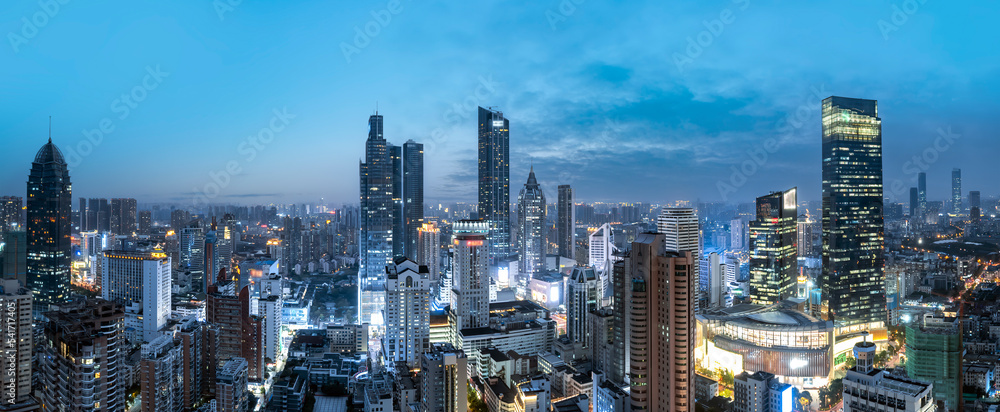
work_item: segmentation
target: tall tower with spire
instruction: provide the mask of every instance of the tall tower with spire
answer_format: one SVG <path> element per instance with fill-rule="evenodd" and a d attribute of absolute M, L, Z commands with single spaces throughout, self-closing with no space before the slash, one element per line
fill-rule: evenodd
<path fill-rule="evenodd" d="M 360 165 L 360 216 L 359 247 L 359 323 L 371 323 L 373 316 L 380 319 L 384 304 L 385 268 L 393 263 L 394 229 L 396 225 L 396 205 L 394 201 L 394 169 L 391 155 L 392 147 L 386 140 L 383 134 L 383 116 L 376 114 L 369 118 L 369 133 L 366 143 L 365 159 Z"/>
<path fill-rule="evenodd" d="M 525 274 L 528 279 L 533 275 L 545 270 L 546 245 L 546 232 L 545 228 L 546 216 L 546 204 L 545 197 L 537 181 L 532 166 L 527 181 L 519 194 L 517 207 L 519 249 L 519 267 L 520 273 Z"/>
<path fill-rule="evenodd" d="M 71 185 L 67 164 L 61 152 L 52 142 L 50 124 L 50 135 L 47 143 L 40 148 L 32 164 L 27 183 L 26 221 L 27 241 L 27 286 L 34 294 L 34 307 L 39 312 L 49 310 L 49 305 L 63 303 L 68 297 L 71 278 L 71 204 L 72 200 Z"/>

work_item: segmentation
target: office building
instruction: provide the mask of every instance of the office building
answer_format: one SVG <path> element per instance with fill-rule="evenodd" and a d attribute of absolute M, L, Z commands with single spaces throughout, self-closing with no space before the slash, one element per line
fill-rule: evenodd
<path fill-rule="evenodd" d="M 38 151 L 32 165 L 27 184 L 26 227 L 27 235 L 27 288 L 33 292 L 36 298 L 33 302 L 33 306 L 36 311 L 48 311 L 49 305 L 63 303 L 68 297 L 71 278 L 71 230 L 72 187 L 67 165 L 60 150 L 50 140 Z"/>
<path fill-rule="evenodd" d="M 172 336 L 166 335 L 154 339 L 150 342 L 142 344 L 141 348 L 140 373 L 140 384 L 141 408 L 142 412 L 184 412 L 183 373 L 183 352 L 179 341 L 175 341 Z"/>
<path fill-rule="evenodd" d="M 191 273 L 192 290 L 200 292 L 207 290 L 207 278 L 216 274 L 206 276 L 205 267 L 205 234 L 204 229 L 195 222 L 195 224 L 179 229 L 179 263 L 178 270 Z"/>
<path fill-rule="evenodd" d="M 111 232 L 118 235 L 131 235 L 137 231 L 137 203 L 136 199 L 128 198 L 114 198 L 110 200 L 111 213 L 110 218 Z"/>
<path fill-rule="evenodd" d="M 919 189 L 916 187 L 910 187 L 910 194 L 909 215 L 911 220 L 917 218 L 919 210 Z"/>
<path fill-rule="evenodd" d="M 127 379 L 124 375 L 126 343 L 124 333 L 124 309 L 117 304 L 101 299 L 80 300 L 59 305 L 59 310 L 43 313 L 48 320 L 44 327 L 44 341 L 36 348 L 39 358 L 47 361 L 39 362 L 37 399 L 45 410 L 88 411 L 125 411 L 126 386 L 121 383 Z"/>
<path fill-rule="evenodd" d="M 786 383 L 782 383 L 772 374 L 765 372 L 756 372 L 752 374 L 744 372 L 734 377 L 733 402 L 734 412 L 791 412 L 795 406 L 792 394 L 792 386 Z"/>
<path fill-rule="evenodd" d="M 517 213 L 519 235 L 518 240 L 520 244 L 519 251 L 519 272 L 529 279 L 536 273 L 545 272 L 545 259 L 547 255 L 547 247 L 546 234 L 547 230 L 546 219 L 546 204 L 545 197 L 537 181 L 532 167 L 529 173 L 528 179 L 518 196 Z"/>
<path fill-rule="evenodd" d="M 962 214 L 962 184 L 961 169 L 955 167 L 952 172 L 952 195 L 951 199 L 952 207 L 952 215 L 958 216 Z"/>
<path fill-rule="evenodd" d="M 701 299 L 698 283 L 700 278 L 698 261 L 701 247 L 699 219 L 696 211 L 692 208 L 663 208 L 657 220 L 657 232 L 663 234 L 665 251 L 679 253 L 692 252 L 694 258 L 692 272 L 692 280 L 691 290 L 695 312 L 699 311 L 698 305 Z"/>
<path fill-rule="evenodd" d="M 369 118 L 369 134 L 366 142 L 365 161 L 360 164 L 360 227 L 358 245 L 359 249 L 359 323 L 372 323 L 381 324 L 384 301 L 384 277 L 385 267 L 392 264 L 393 248 L 394 212 L 396 208 L 393 197 L 393 166 L 390 151 L 390 146 L 383 135 L 383 116 L 375 114 Z"/>
<path fill-rule="evenodd" d="M 926 177 L 926 173 L 921 171 L 918 175 L 918 220 L 922 222 L 925 220 L 925 216 L 927 212 L 927 200 Z M 880 134 L 880 127 L 879 132 Z"/>
<path fill-rule="evenodd" d="M 0 196 L 0 232 L 11 231 L 20 228 L 22 231 L 24 224 L 22 218 L 22 212 L 23 198 L 16 196 Z"/>
<path fill-rule="evenodd" d="M 393 265 L 386 267 L 385 296 L 385 333 L 382 346 L 387 365 L 405 361 L 408 367 L 418 367 L 420 363 L 420 354 L 430 350 L 430 314 L 431 288 L 426 266 L 419 266 L 411 260 L 404 257 L 397 257 Z"/>
<path fill-rule="evenodd" d="M 406 229 L 405 246 L 405 256 L 413 261 L 417 258 L 419 245 L 418 241 L 419 237 L 418 233 L 423 223 L 424 211 L 424 157 L 423 144 L 414 142 L 411 138 L 402 146 L 403 166 L 402 175 L 403 193 L 403 206 L 404 224 Z"/>
<path fill-rule="evenodd" d="M 449 343 L 441 343 L 432 345 L 431 351 L 421 354 L 421 407 L 424 412 L 467 412 L 467 388 L 469 379 L 467 359 L 465 353 L 460 349 L 456 349 Z"/>
<path fill-rule="evenodd" d="M 725 272 L 726 268 L 724 257 L 716 251 L 707 251 L 700 258 L 700 262 L 699 273 L 701 278 L 699 287 L 702 289 L 701 295 L 702 301 L 699 305 L 704 308 L 711 309 L 732 306 L 732 299 L 729 295 Z"/>
<path fill-rule="evenodd" d="M 2 279 L 15 279 L 23 284 L 27 284 L 27 242 L 26 233 L 23 229 L 19 231 L 14 231 L 0 232 L 0 275 L 2 275 Z"/>
<path fill-rule="evenodd" d="M 963 338 L 961 321 L 957 319 L 927 314 L 906 324 L 905 346 L 907 375 L 912 379 L 933 383 L 933 397 L 949 411 L 958 411 L 962 407 L 963 379 Z"/>
<path fill-rule="evenodd" d="M 182 404 L 184 408 L 191 408 L 205 397 L 215 395 L 215 379 L 216 369 L 218 365 L 216 356 L 219 344 L 219 327 L 198 320 L 196 316 L 192 315 L 181 319 L 174 327 L 173 336 L 179 341 L 182 363 L 181 367 L 182 395 Z"/>
<path fill-rule="evenodd" d="M 207 322 L 219 328 L 219 344 L 216 356 L 219 362 L 235 358 L 241 358 L 246 365 L 247 379 L 256 380 L 262 379 L 264 368 L 264 358 L 263 319 L 258 316 L 251 315 L 251 296 L 249 286 L 245 286 L 236 293 L 235 282 L 227 279 L 219 279 L 216 284 L 210 285 L 206 300 L 206 318 Z"/>
<path fill-rule="evenodd" d="M 899 412 L 931 412 L 937 410 L 933 395 L 933 384 L 889 374 L 885 371 L 874 367 L 877 348 L 873 342 L 863 341 L 856 344 L 853 348 L 856 366 L 848 370 L 843 380 L 843 412 L 861 412 L 891 410 Z"/>
<path fill-rule="evenodd" d="M 830 317 L 847 325 L 855 325 L 867 329 L 883 328 L 887 318 L 884 271 L 882 148 L 881 124 L 876 101 L 838 97 L 829 97 L 822 102 L 823 157 L 822 216 L 823 235 L 821 290 Z"/>
<path fill-rule="evenodd" d="M 509 149 L 509 121 L 501 112 L 479 107 L 478 112 L 478 218 L 489 224 L 489 258 L 491 264 L 509 256 L 511 245 L 510 214 Z"/>
<path fill-rule="evenodd" d="M 283 301 L 279 290 L 277 294 L 269 293 L 262 293 L 262 297 L 257 300 L 258 304 L 258 316 L 261 320 L 262 331 L 263 351 L 263 355 L 266 363 L 276 363 L 281 352 L 282 342 L 281 332 L 283 324 Z"/>
<path fill-rule="evenodd" d="M 796 232 L 797 232 L 797 255 L 801 258 L 814 258 L 819 256 L 819 251 L 815 246 L 816 235 L 815 231 L 816 223 L 810 216 L 803 214 L 798 217 Z"/>
<path fill-rule="evenodd" d="M 216 400 L 219 411 L 247 412 L 249 405 L 249 393 L 247 389 L 248 377 L 248 364 L 246 360 L 238 357 L 227 360 L 217 372 L 215 377 L 216 395 Z"/>
<path fill-rule="evenodd" d="M 559 255 L 571 259 L 575 259 L 576 235 L 575 231 L 576 225 L 576 212 L 575 201 L 573 190 L 570 185 L 558 185 L 557 212 L 557 244 Z"/>
<path fill-rule="evenodd" d="M 734 251 L 740 251 L 748 249 L 749 237 L 748 220 L 743 217 L 736 217 L 730 221 L 730 249 Z"/>
<path fill-rule="evenodd" d="M 137 231 L 139 235 L 150 235 L 152 227 L 152 215 L 151 211 L 146 210 L 142 210 L 138 212 L 138 216 Z"/>
<path fill-rule="evenodd" d="M 697 263 L 696 252 L 689 251 L 681 252 L 666 251 L 667 235 L 660 233 L 644 233 L 637 236 L 625 265 L 629 278 L 628 304 L 629 310 L 629 373 L 631 388 L 630 394 L 632 408 L 647 410 L 657 409 L 684 412 L 694 410 L 694 343 L 695 333 L 694 304 L 695 270 Z"/>
<path fill-rule="evenodd" d="M 982 214 L 981 210 L 980 191 L 970 191 L 968 200 L 969 202 L 969 212 L 970 220 L 974 222 L 978 222 Z"/>
<path fill-rule="evenodd" d="M 610 349 L 610 364 L 605 370 L 606 378 L 618 385 L 625 385 L 629 368 L 629 350 L 630 346 L 628 342 L 631 327 L 628 325 L 630 308 L 629 301 L 631 297 L 631 278 L 626 267 L 626 260 L 629 259 L 631 252 L 626 244 L 624 250 L 615 255 L 618 259 L 611 265 L 612 293 L 612 338 L 613 344 Z"/>
<path fill-rule="evenodd" d="M 0 318 L 0 330 L 4 330 L 3 355 L 0 359 L 0 377 L 5 385 L 0 398 L 0 411 L 28 411 L 37 409 L 38 405 L 32 396 L 32 361 L 34 338 L 32 323 L 32 293 L 22 287 L 18 280 L 6 279 L 0 281 L 0 307 L 5 312 Z"/>
<path fill-rule="evenodd" d="M 611 266 L 614 259 L 613 255 L 616 250 L 613 230 L 609 223 L 605 223 L 590 235 L 588 245 L 588 265 L 594 268 L 598 275 L 599 279 L 599 298 L 609 298 L 611 294 Z"/>
<path fill-rule="evenodd" d="M 794 288 L 798 274 L 797 249 L 797 203 L 796 188 L 781 192 L 776 192 L 756 199 L 757 212 L 756 219 L 750 223 L 750 268 L 749 295 L 754 304 L 769 305 L 794 296 Z"/>
<path fill-rule="evenodd" d="M 405 256 L 406 232 L 406 216 L 404 216 L 403 179 L 404 169 L 403 151 L 402 147 L 389 144 L 387 148 L 389 153 L 391 169 L 391 195 L 393 208 L 392 215 L 393 222 L 392 227 L 392 257 L 401 256 Z"/>
<path fill-rule="evenodd" d="M 103 299 L 120 303 L 125 306 L 126 318 L 126 337 L 134 343 L 147 342 L 159 336 L 159 330 L 167 324 L 172 309 L 171 292 L 172 287 L 171 266 L 171 259 L 161 252 L 104 251 L 101 261 L 101 294 Z"/>
<path fill-rule="evenodd" d="M 489 316 L 488 273 L 489 245 L 490 222 L 482 221 L 460 220 L 453 224 L 454 239 L 453 244 L 454 249 L 453 266 L 453 286 L 451 307 L 457 330 L 469 328 L 479 328 L 488 326 Z"/>
<path fill-rule="evenodd" d="M 566 305 L 567 311 L 566 322 L 567 336 L 573 342 L 581 344 L 585 347 L 589 347 L 591 335 L 591 325 L 588 318 L 590 312 L 599 309 L 600 298 L 598 294 L 598 286 L 599 280 L 594 268 L 585 266 L 574 266 L 566 286 L 566 292 L 567 300 Z"/>
<path fill-rule="evenodd" d="M 421 225 L 418 231 L 418 242 L 416 262 L 420 265 L 428 266 L 428 275 L 434 289 L 437 290 L 438 282 L 441 276 L 441 261 L 440 230 L 433 221 Z"/>

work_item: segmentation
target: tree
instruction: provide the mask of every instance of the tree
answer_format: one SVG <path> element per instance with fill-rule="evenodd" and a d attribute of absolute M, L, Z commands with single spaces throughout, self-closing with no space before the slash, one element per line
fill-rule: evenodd
<path fill-rule="evenodd" d="M 488 409 L 485 403 L 477 396 L 475 391 L 470 384 L 467 384 L 467 390 L 468 412 L 488 412 Z"/>
<path fill-rule="evenodd" d="M 844 363 L 845 365 L 845 369 L 850 369 L 856 366 L 856 360 L 857 359 L 852 356 L 848 356 Z"/>

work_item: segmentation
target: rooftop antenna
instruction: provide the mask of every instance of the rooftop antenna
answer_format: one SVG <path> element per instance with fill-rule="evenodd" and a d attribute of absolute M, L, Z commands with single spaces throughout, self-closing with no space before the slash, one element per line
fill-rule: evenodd
<path fill-rule="evenodd" d="M 48 142 L 51 143 L 52 141 L 51 135 L 52 127 L 52 116 L 49 116 L 49 135 Z"/>

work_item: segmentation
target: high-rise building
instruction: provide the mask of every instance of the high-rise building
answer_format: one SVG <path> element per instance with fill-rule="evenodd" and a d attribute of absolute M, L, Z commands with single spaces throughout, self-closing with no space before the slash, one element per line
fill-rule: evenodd
<path fill-rule="evenodd" d="M 272 363 L 277 361 L 282 343 L 282 337 L 281 332 L 283 324 L 283 302 L 280 291 L 268 293 L 261 292 L 262 297 L 257 300 L 258 304 L 258 315 L 261 319 L 263 348 L 262 346 L 265 363 Z"/>
<path fill-rule="evenodd" d="M 815 238 L 816 238 L 814 230 L 815 226 L 815 222 L 810 216 L 803 214 L 798 217 L 797 226 L 797 253 L 799 257 L 817 257 L 818 255 L 815 246 Z"/>
<path fill-rule="evenodd" d="M 748 247 L 749 239 L 748 220 L 744 217 L 735 217 L 730 222 L 730 249 L 734 251 L 740 251 L 744 250 Z"/>
<path fill-rule="evenodd" d="M 2 275 L 2 279 L 15 279 L 23 284 L 27 284 L 27 242 L 26 233 L 23 229 L 19 231 L 14 231 L 0 232 L 0 275 Z"/>
<path fill-rule="evenodd" d="M 191 277 L 192 289 L 199 292 L 207 291 L 207 278 L 204 265 L 205 237 L 204 229 L 198 225 L 194 225 L 179 229 L 179 263 L 178 270 L 191 273 Z"/>
<path fill-rule="evenodd" d="M 421 355 L 421 401 L 422 411 L 431 412 L 467 412 L 467 397 L 468 367 L 466 355 L 461 349 L 456 349 L 449 343 L 439 343 L 433 345 L 430 351 Z"/>
<path fill-rule="evenodd" d="M 919 210 L 919 189 L 916 187 L 910 187 L 910 197 L 909 214 L 911 220 L 917 217 Z"/>
<path fill-rule="evenodd" d="M 928 314 L 907 324 L 905 339 L 907 375 L 911 378 L 933 383 L 933 395 L 936 400 L 942 402 L 949 412 L 961 410 L 963 387 L 963 342 L 961 321 L 954 318 L 948 318 L 941 316 L 932 316 Z"/>
<path fill-rule="evenodd" d="M 509 121 L 501 112 L 479 107 L 478 112 L 478 176 L 479 180 L 478 197 L 478 218 L 489 224 L 489 258 L 491 264 L 510 256 L 511 238 L 510 222 L 509 143 Z"/>
<path fill-rule="evenodd" d="M 792 386 L 786 383 L 781 383 L 773 374 L 765 372 L 756 372 L 752 374 L 744 372 L 734 377 L 733 402 L 733 412 L 788 412 L 795 408 L 792 391 Z"/>
<path fill-rule="evenodd" d="M 527 180 L 518 197 L 518 228 L 519 234 L 518 239 L 520 244 L 519 251 L 519 272 L 530 278 L 535 274 L 545 271 L 546 265 L 545 261 L 547 253 L 546 230 L 546 203 L 544 194 L 537 181 L 532 167 Z"/>
<path fill-rule="evenodd" d="M 418 231 L 418 245 L 416 262 L 420 265 L 424 265 L 428 267 L 428 274 L 433 287 L 436 289 L 441 275 L 440 238 L 440 230 L 433 221 L 421 225 Z"/>
<path fill-rule="evenodd" d="M 666 252 L 666 234 L 643 233 L 638 235 L 632 244 L 631 253 L 625 264 L 629 279 L 628 304 L 629 326 L 629 372 L 631 388 L 631 404 L 633 409 L 651 410 L 655 409 L 681 412 L 694 411 L 694 356 L 695 324 L 694 312 L 696 276 L 694 272 L 698 264 L 695 251 Z"/>
<path fill-rule="evenodd" d="M 124 371 L 127 346 L 124 335 L 124 311 L 120 305 L 101 299 L 82 300 L 61 304 L 57 311 L 46 312 L 43 316 L 49 320 L 44 327 L 44 343 L 38 346 L 38 358 L 46 360 L 39 363 L 37 395 L 45 410 L 62 411 L 125 411 L 126 389 Z"/>
<path fill-rule="evenodd" d="M 227 213 L 223 217 L 220 223 L 217 226 L 213 216 L 213 229 L 216 233 L 216 240 L 214 244 L 214 248 L 213 257 L 215 262 L 212 273 L 216 273 L 221 269 L 225 268 L 228 272 L 232 270 L 232 259 L 238 238 L 238 230 L 235 216 Z"/>
<path fill-rule="evenodd" d="M 579 343 L 586 347 L 590 345 L 591 326 L 587 314 L 598 309 L 601 297 L 598 296 L 598 277 L 594 268 L 585 266 L 575 266 L 566 285 L 567 309 L 566 323 L 567 335 L 572 342 Z"/>
<path fill-rule="evenodd" d="M 883 370 L 874 367 L 877 348 L 873 342 L 865 341 L 856 343 L 853 350 L 856 361 L 856 366 L 847 370 L 846 375 L 842 380 L 843 384 L 843 400 L 844 412 L 859 412 L 885 410 L 887 402 L 892 402 L 890 408 L 898 412 L 932 412 L 938 409 L 933 397 L 933 384 L 892 375 Z"/>
<path fill-rule="evenodd" d="M 50 304 L 58 304 L 64 302 L 69 296 L 71 253 L 71 231 L 72 187 L 67 165 L 61 152 L 50 140 L 38 151 L 32 165 L 27 184 L 27 287 L 35 294 L 34 307 L 36 311 L 47 311 Z"/>
<path fill-rule="evenodd" d="M 882 328 L 887 319 L 884 266 L 882 153 L 881 124 L 875 100 L 829 97 L 822 102 L 822 149 L 823 153 L 822 216 L 823 235 L 821 291 L 831 318 L 847 325 L 870 325 L 865 328 Z"/>
<path fill-rule="evenodd" d="M 952 214 L 957 216 L 962 214 L 962 192 L 961 169 L 955 167 L 952 172 Z"/>
<path fill-rule="evenodd" d="M 9 231 L 19 228 L 23 229 L 24 224 L 22 218 L 22 207 L 23 201 L 21 197 L 15 196 L 0 196 L 0 232 Z"/>
<path fill-rule="evenodd" d="M 489 241 L 488 237 L 492 226 L 490 222 L 484 221 L 460 220 L 453 224 L 454 239 L 453 243 L 454 251 L 452 274 L 453 286 L 451 308 L 457 330 L 486 327 L 489 325 Z"/>
<path fill-rule="evenodd" d="M 403 361 L 411 368 L 420 366 L 420 354 L 430 350 L 430 315 L 431 287 L 426 266 L 420 266 L 405 257 L 397 257 L 393 265 L 386 267 L 385 296 L 385 333 L 382 346 L 387 365 Z"/>
<path fill-rule="evenodd" d="M 174 326 L 174 337 L 179 339 L 182 352 L 182 405 L 186 408 L 191 408 L 205 397 L 215 393 L 215 377 L 217 365 L 216 356 L 219 344 L 219 327 L 198 320 L 196 315 L 192 315 L 180 320 L 178 324 Z"/>
<path fill-rule="evenodd" d="M 606 375 L 609 380 L 619 385 L 625 385 L 629 367 L 629 348 L 630 328 L 628 324 L 630 306 L 628 302 L 631 297 L 631 279 L 626 267 L 626 262 L 631 254 L 629 245 L 625 245 L 625 249 L 616 255 L 616 260 L 611 264 L 612 282 L 612 345 L 610 349 L 610 358 L 609 365 L 606 369 Z"/>
<path fill-rule="evenodd" d="M 248 362 L 244 359 L 238 357 L 227 360 L 217 372 L 215 377 L 216 395 L 216 400 L 219 411 L 247 412 L 249 405 L 249 401 L 247 385 L 249 379 L 248 372 Z"/>
<path fill-rule="evenodd" d="M 571 259 L 575 259 L 576 233 L 575 234 L 576 222 L 576 216 L 575 201 L 572 189 L 570 185 L 558 185 L 557 213 L 557 243 L 559 255 Z"/>
<path fill-rule="evenodd" d="M 0 396 L 0 411 L 16 410 L 21 411 L 35 410 L 37 403 L 32 397 L 32 366 L 33 344 L 32 313 L 32 293 L 21 286 L 19 281 L 12 279 L 0 280 L 0 305 L 5 313 L 0 319 L 0 330 L 4 330 L 3 355 L 0 359 L 0 377 L 5 386 Z"/>
<path fill-rule="evenodd" d="M 392 201 L 393 209 L 392 216 L 393 220 L 392 231 L 392 257 L 401 256 L 405 256 L 406 233 L 407 229 L 406 224 L 406 216 L 404 215 L 403 172 L 404 164 L 402 147 L 389 144 L 388 149 L 390 158 L 391 170 L 391 177 Z"/>
<path fill-rule="evenodd" d="M 918 217 L 920 221 L 923 221 L 927 212 L 927 200 L 926 177 L 926 173 L 921 171 L 918 175 Z M 881 133 L 880 124 L 879 122 L 879 137 L 881 137 Z"/>
<path fill-rule="evenodd" d="M 152 215 L 151 211 L 146 210 L 142 210 L 138 212 L 138 221 L 137 232 L 141 235 L 148 235 L 151 233 L 152 223 Z"/>
<path fill-rule="evenodd" d="M 206 301 L 206 320 L 219 328 L 219 344 L 216 357 L 219 362 L 235 358 L 241 358 L 246 364 L 246 371 L 248 379 L 255 380 L 262 379 L 264 368 L 263 318 L 251 314 L 251 307 L 250 286 L 244 286 L 237 294 L 235 289 L 236 283 L 227 279 L 219 279 L 216 283 L 210 286 Z"/>
<path fill-rule="evenodd" d="M 698 304 L 701 299 L 698 283 L 700 278 L 698 261 L 701 247 L 699 219 L 696 211 L 692 208 L 663 208 L 657 220 L 657 232 L 664 234 L 664 241 L 665 251 L 678 253 L 693 252 L 694 260 L 691 290 L 693 299 L 694 311 L 699 311 Z"/>
<path fill-rule="evenodd" d="M 359 254 L 359 323 L 367 323 L 382 324 L 381 315 L 384 303 L 384 275 L 385 267 L 392 264 L 393 252 L 393 237 L 395 205 L 393 195 L 393 167 L 389 145 L 383 134 L 383 116 L 375 114 L 369 118 L 369 134 L 366 142 L 365 161 L 360 164 L 360 226 L 358 246 Z"/>
<path fill-rule="evenodd" d="M 139 366 L 141 405 L 142 412 L 180 412 L 184 411 L 183 375 L 183 351 L 179 341 L 175 341 L 173 337 L 168 335 L 161 335 L 150 342 L 142 344 Z"/>
<path fill-rule="evenodd" d="M 416 259 L 418 254 L 418 233 L 423 223 L 424 205 L 424 183 L 423 179 L 424 173 L 423 144 L 414 142 L 411 138 L 402 146 L 403 156 L 403 207 L 406 231 L 405 244 L 405 256 L 412 260 Z"/>
<path fill-rule="evenodd" d="M 137 203 L 136 199 L 128 198 L 115 198 L 110 200 L 111 212 L 110 218 L 111 232 L 120 235 L 130 235 L 137 231 Z"/>
<path fill-rule="evenodd" d="M 980 191 L 970 191 L 968 200 L 969 202 L 969 214 L 970 218 L 973 222 L 977 221 L 981 216 L 981 210 Z"/>
<path fill-rule="evenodd" d="M 781 192 L 776 192 L 756 199 L 757 215 L 755 220 L 750 222 L 750 271 L 749 294 L 753 304 L 769 305 L 794 296 L 798 268 L 797 257 L 797 203 L 796 188 Z"/>
<path fill-rule="evenodd" d="M 609 223 L 605 223 L 590 235 L 588 245 L 588 265 L 594 268 L 597 273 L 599 280 L 599 298 L 610 298 L 612 289 L 611 276 L 611 266 L 614 259 L 613 255 L 616 250 L 613 230 Z"/>
<path fill-rule="evenodd" d="M 160 335 L 159 331 L 167 324 L 172 309 L 171 292 L 172 288 L 171 259 L 161 252 L 104 251 L 100 268 L 101 290 L 103 299 L 116 302 L 125 306 L 127 338 L 134 343 L 148 342 Z M 132 330 L 134 335 L 128 336 Z"/>
<path fill-rule="evenodd" d="M 701 296 L 703 300 L 703 305 L 699 307 L 710 308 L 716 308 L 731 306 L 731 299 L 728 295 L 728 286 L 726 280 L 725 272 L 726 266 L 722 255 L 715 251 L 710 252 L 706 251 L 700 258 L 700 263 L 699 272 L 703 283 Z"/>

